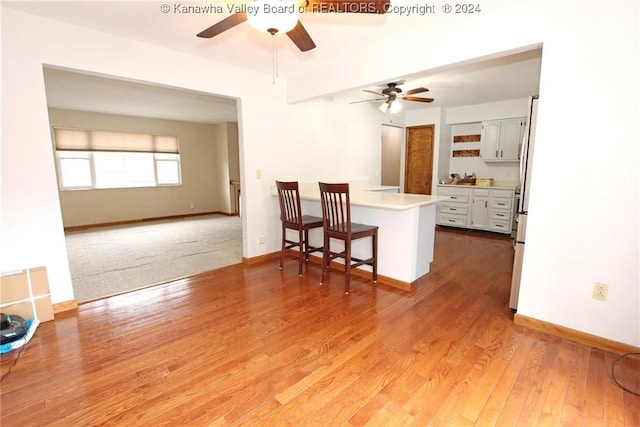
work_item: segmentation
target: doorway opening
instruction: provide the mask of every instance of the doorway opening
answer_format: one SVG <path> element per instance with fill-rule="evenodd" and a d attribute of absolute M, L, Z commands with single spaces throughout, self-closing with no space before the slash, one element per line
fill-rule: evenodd
<path fill-rule="evenodd" d="M 96 75 L 74 70 L 44 67 L 44 79 L 50 125 L 55 128 L 84 129 L 89 142 L 93 133 L 114 135 L 122 133 L 147 136 L 172 135 L 177 141 L 177 152 L 180 160 L 177 170 L 181 177 L 177 184 L 169 185 L 164 184 L 103 187 L 97 183 L 95 166 L 90 167 L 90 181 L 82 188 L 59 188 L 60 204 L 65 231 L 98 226 L 103 229 L 118 227 L 124 232 L 119 243 L 126 249 L 113 252 L 114 257 L 131 250 L 139 239 L 126 231 L 137 229 L 140 224 L 166 228 L 181 221 L 192 225 L 204 221 L 205 216 L 226 218 L 230 223 L 228 231 L 234 236 L 225 236 L 237 262 L 242 262 L 242 226 L 233 182 L 240 182 L 239 142 L 237 124 L 237 100 L 189 90 Z M 184 247 L 191 242 L 202 244 L 211 240 L 194 238 L 184 243 L 178 231 L 172 235 L 165 233 L 163 238 L 170 247 L 167 252 L 189 254 L 178 258 L 184 264 L 168 270 L 175 271 L 175 276 L 152 279 L 146 282 L 136 280 L 131 290 L 203 272 L 202 270 L 187 271 L 183 266 L 203 264 L 189 261 L 211 249 L 202 247 L 191 252 Z M 74 266 L 67 241 L 72 282 L 77 302 L 83 302 L 87 300 L 77 288 L 81 280 L 74 280 L 74 271 L 80 270 Z M 143 265 L 154 256 L 141 250 L 128 257 L 138 259 L 137 264 Z M 92 293 L 90 299 L 112 295 L 116 283 L 105 283 L 103 295 Z M 74 152 L 84 153 L 90 161 L 95 150 L 92 145 L 85 145 Z M 86 254 L 86 263 L 98 264 L 90 254 Z M 128 146 L 123 146 L 112 152 L 128 152 Z M 128 269 L 116 263 L 113 271 Z M 113 280 L 112 282 L 134 282 L 134 280 Z M 56 169 L 60 176 L 60 165 L 56 161 Z M 154 152 L 157 145 L 147 149 Z M 164 263 L 155 270 L 164 268 Z M 119 284 L 116 293 L 121 293 Z"/>

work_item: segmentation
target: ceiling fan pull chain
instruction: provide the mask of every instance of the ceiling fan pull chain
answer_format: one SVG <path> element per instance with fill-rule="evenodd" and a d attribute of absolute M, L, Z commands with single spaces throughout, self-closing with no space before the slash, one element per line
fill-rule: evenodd
<path fill-rule="evenodd" d="M 275 85 L 275 81 L 277 70 L 276 49 L 275 43 L 275 39 L 274 35 L 271 36 L 272 54 L 272 84 Z"/>
<path fill-rule="evenodd" d="M 272 36 L 272 63 L 273 61 L 272 68 L 273 83 L 275 86 L 275 81 L 276 77 L 279 77 L 278 55 L 277 39 L 274 32 Z"/>
<path fill-rule="evenodd" d="M 278 55 L 278 51 L 277 38 L 274 38 L 275 50 L 275 73 L 276 77 L 279 77 L 279 64 L 278 59 L 279 61 Z"/>

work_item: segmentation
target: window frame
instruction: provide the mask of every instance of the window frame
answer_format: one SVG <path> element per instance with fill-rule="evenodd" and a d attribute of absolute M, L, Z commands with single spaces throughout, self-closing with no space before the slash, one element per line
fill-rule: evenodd
<path fill-rule="evenodd" d="M 152 188 L 182 186 L 182 176 L 181 157 L 178 147 L 179 142 L 177 136 L 127 132 L 114 132 L 95 130 L 54 127 L 53 132 L 54 151 L 56 163 L 56 170 L 58 181 L 58 187 L 60 191 L 96 190 L 111 189 Z M 126 154 L 134 154 L 138 156 L 150 156 L 153 174 L 152 181 L 149 185 L 116 185 L 98 186 L 98 175 L 95 155 L 101 152 L 108 152 L 116 155 L 121 154 L 126 161 Z M 112 150 L 105 146 L 104 141 L 98 141 L 96 145 L 101 146 L 100 150 L 91 150 L 92 140 L 94 133 L 102 135 L 109 134 L 117 134 L 121 136 L 148 137 L 154 142 L 158 139 L 176 139 L 170 152 L 160 152 L 136 149 L 123 151 L 121 145 Z M 91 184 L 87 186 L 82 185 L 68 186 L 64 185 L 64 170 L 63 163 L 65 159 L 73 159 L 72 153 L 78 153 L 77 159 L 86 159 L 89 165 Z M 85 149 L 70 149 L 60 148 L 59 145 L 64 146 L 64 142 L 56 141 L 57 129 L 66 132 L 75 132 L 86 135 L 88 139 L 88 143 Z M 159 178 L 159 166 L 160 162 L 170 162 L 175 164 L 176 182 L 162 182 Z"/>

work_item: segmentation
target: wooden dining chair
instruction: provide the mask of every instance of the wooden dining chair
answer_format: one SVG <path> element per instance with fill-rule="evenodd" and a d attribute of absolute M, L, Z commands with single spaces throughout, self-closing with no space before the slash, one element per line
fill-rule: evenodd
<path fill-rule="evenodd" d="M 283 268 L 284 255 L 286 250 L 296 247 L 299 247 L 299 276 L 302 276 L 303 255 L 305 260 L 308 261 L 310 253 L 322 250 L 322 247 L 313 247 L 309 246 L 309 230 L 315 228 L 319 228 L 323 226 L 322 218 L 309 215 L 302 215 L 299 193 L 299 187 L 298 182 L 286 182 L 276 181 L 280 205 L 282 229 L 282 245 L 279 268 Z M 293 230 L 297 231 L 297 240 L 287 238 L 287 229 Z"/>
<path fill-rule="evenodd" d="M 325 183 L 319 182 L 322 209 L 324 238 L 323 251 L 323 266 L 319 284 L 323 284 L 326 269 L 330 268 L 331 261 L 336 258 L 343 258 L 345 262 L 345 295 L 350 293 L 350 283 L 351 269 L 363 265 L 372 265 L 373 283 L 377 282 L 377 260 L 378 226 L 360 224 L 351 222 L 351 215 L 349 189 L 349 183 Z M 372 240 L 372 254 L 370 258 L 364 259 L 355 258 L 352 256 L 351 241 L 370 236 Z M 332 251 L 330 245 L 331 238 L 342 240 L 344 244 L 344 250 L 340 252 Z"/>

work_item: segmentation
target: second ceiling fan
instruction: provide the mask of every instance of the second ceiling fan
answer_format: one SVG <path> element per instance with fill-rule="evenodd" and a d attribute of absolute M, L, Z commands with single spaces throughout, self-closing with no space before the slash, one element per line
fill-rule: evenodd
<path fill-rule="evenodd" d="M 307 51 L 316 47 L 314 42 L 298 18 L 300 13 L 370 13 L 379 14 L 386 13 L 391 0 L 255 0 L 244 5 L 233 7 L 236 12 L 197 34 L 200 38 L 211 38 L 248 20 L 255 28 L 273 35 L 284 32 L 301 51 Z"/>
<path fill-rule="evenodd" d="M 420 87 L 404 91 L 398 86 L 401 82 L 392 82 L 387 84 L 387 87 L 380 92 L 377 92 L 369 90 L 362 90 L 365 92 L 371 93 L 380 96 L 379 98 L 352 102 L 353 103 L 367 102 L 384 101 L 380 106 L 380 110 L 384 112 L 389 111 L 394 114 L 400 111 L 401 107 L 400 100 L 429 103 L 434 102 L 433 98 L 411 96 L 419 93 L 428 92 L 428 88 Z"/>

